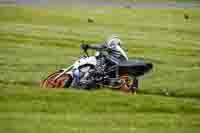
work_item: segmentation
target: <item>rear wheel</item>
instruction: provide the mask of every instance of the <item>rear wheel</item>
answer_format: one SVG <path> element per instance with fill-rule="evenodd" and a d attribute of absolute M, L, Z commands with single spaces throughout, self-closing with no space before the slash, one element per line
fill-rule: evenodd
<path fill-rule="evenodd" d="M 138 88 L 138 80 L 135 76 L 127 74 L 124 74 L 120 76 L 120 80 L 121 79 L 125 81 L 124 84 L 120 87 L 120 91 L 121 90 L 125 92 L 130 92 L 135 93 Z"/>
<path fill-rule="evenodd" d="M 44 80 L 41 82 L 40 86 L 43 88 L 68 88 L 70 85 L 72 81 L 72 79 L 71 75 L 64 73 L 63 72 L 63 70 L 59 70 L 61 71 L 58 71 L 50 75 Z M 63 74 L 61 75 L 62 72 Z"/>

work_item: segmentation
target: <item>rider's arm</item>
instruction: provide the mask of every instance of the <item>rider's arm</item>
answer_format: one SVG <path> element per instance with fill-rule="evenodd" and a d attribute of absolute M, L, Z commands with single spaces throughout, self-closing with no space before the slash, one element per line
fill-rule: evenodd
<path fill-rule="evenodd" d="M 108 49 L 106 45 L 104 44 L 91 44 L 93 45 L 87 44 L 83 44 L 82 43 L 81 48 L 85 50 L 90 49 L 94 49 L 98 51 L 105 50 L 107 50 Z"/>
<path fill-rule="evenodd" d="M 97 44 L 95 45 L 88 45 L 89 50 L 90 49 L 101 50 L 106 50 L 107 48 L 108 47 L 104 44 Z"/>

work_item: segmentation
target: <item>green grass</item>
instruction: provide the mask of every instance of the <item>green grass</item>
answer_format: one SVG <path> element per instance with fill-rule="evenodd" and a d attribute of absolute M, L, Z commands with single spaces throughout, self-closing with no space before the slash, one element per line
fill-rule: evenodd
<path fill-rule="evenodd" d="M 52 132 L 83 132 L 87 133 L 128 132 L 198 132 L 200 125 L 200 89 L 199 91 L 200 84 L 199 80 L 200 76 L 200 18 L 199 9 L 126 9 L 122 8 L 118 9 L 110 8 L 70 8 L 66 9 L 50 8 L 23 7 L 9 6 L 0 6 L 0 75 L 0 132 L 19 133 Z M 120 36 L 124 42 L 125 47 L 129 48 L 129 58 L 144 58 L 154 64 L 154 71 L 141 78 L 140 83 L 140 89 L 137 95 L 126 94 L 105 89 L 91 92 L 70 89 L 54 91 L 50 90 L 43 90 L 39 88 L 39 81 L 55 70 L 68 66 L 75 61 L 80 54 L 79 47 L 82 39 L 89 43 L 99 43 L 112 34 L 116 34 Z M 166 89 L 170 92 L 170 96 L 164 96 L 162 91 Z M 86 22 L 88 17 L 94 18 L 95 22 L 91 23 Z M 186 21 L 183 16 L 184 12 L 190 16 Z"/>
<path fill-rule="evenodd" d="M 197 0 L 110 0 L 113 1 L 127 1 L 139 3 L 141 2 L 141 3 L 146 2 L 155 3 L 153 2 L 157 3 L 170 2 L 189 2 L 187 3 L 194 2 L 200 2 Z"/>
<path fill-rule="evenodd" d="M 127 1 L 136 2 L 198 2 L 198 0 L 129 0 Z M 118 1 L 122 1 L 124 0 L 120 0 Z"/>
<path fill-rule="evenodd" d="M 190 2 L 199 1 L 197 0 L 130 0 L 128 1 L 139 2 Z"/>

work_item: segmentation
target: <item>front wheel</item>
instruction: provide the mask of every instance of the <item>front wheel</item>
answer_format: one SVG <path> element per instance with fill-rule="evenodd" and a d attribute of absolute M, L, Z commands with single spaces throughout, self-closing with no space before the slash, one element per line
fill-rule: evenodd
<path fill-rule="evenodd" d="M 63 74 L 63 70 L 58 70 L 60 71 L 57 71 L 47 77 L 45 80 L 41 81 L 40 86 L 43 88 L 68 88 L 71 84 L 73 79 L 72 79 L 71 75 L 64 73 Z"/>

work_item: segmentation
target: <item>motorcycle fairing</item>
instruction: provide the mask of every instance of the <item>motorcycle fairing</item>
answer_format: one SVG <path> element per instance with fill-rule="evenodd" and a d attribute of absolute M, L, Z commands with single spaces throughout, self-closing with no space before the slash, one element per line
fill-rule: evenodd
<path fill-rule="evenodd" d="M 74 74 L 73 76 L 73 70 L 78 69 L 79 69 L 80 66 L 89 65 L 96 66 L 97 62 L 96 57 L 95 56 L 92 56 L 88 57 L 81 57 L 79 60 L 75 61 L 75 64 L 74 62 L 73 66 L 71 70 L 66 73 L 70 74 L 73 78 Z"/>

